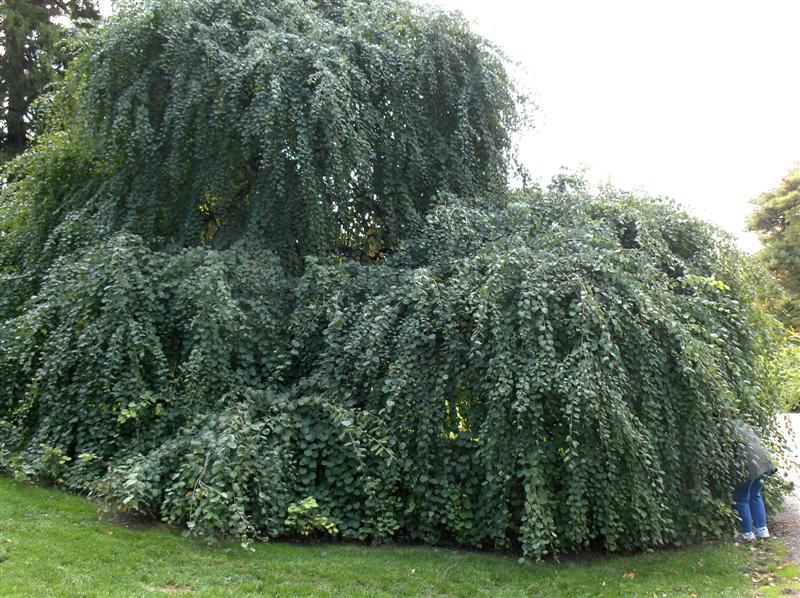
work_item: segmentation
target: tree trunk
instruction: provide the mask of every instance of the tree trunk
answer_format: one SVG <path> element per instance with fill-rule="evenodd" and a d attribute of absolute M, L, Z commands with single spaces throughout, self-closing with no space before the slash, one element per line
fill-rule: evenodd
<path fill-rule="evenodd" d="M 27 128 L 26 117 L 28 110 L 28 100 L 26 96 L 26 44 L 31 38 L 33 21 L 24 6 L 12 0 L 8 2 L 7 8 L 8 12 L 2 22 L 5 54 L 2 58 L 2 72 L 4 76 L 7 96 L 4 118 L 6 125 L 6 134 L 3 150 L 14 154 L 23 152 L 27 145 Z"/>
<path fill-rule="evenodd" d="M 21 153 L 27 147 L 27 126 L 25 118 L 28 108 L 27 101 L 23 90 L 24 80 L 24 53 L 19 60 L 8 51 L 5 58 L 9 61 L 7 73 L 8 94 L 8 101 L 6 117 L 7 134 L 5 142 L 5 149 L 13 154 Z"/>
<path fill-rule="evenodd" d="M 4 0 L 5 11 L 0 23 L 0 31 L 3 35 L 1 43 L 4 48 L 4 55 L 0 56 L 0 89 L 4 87 L 4 93 L 0 93 L 0 105 L 6 130 L 1 149 L 6 152 L 16 154 L 23 152 L 29 144 L 28 133 L 29 124 L 27 119 L 30 106 L 52 75 L 43 79 L 40 72 L 34 74 L 37 68 L 52 70 L 50 66 L 36 65 L 37 53 L 52 56 L 52 37 L 44 34 L 44 29 L 62 27 L 51 22 L 52 17 L 65 16 L 74 19 L 80 18 L 99 19 L 99 13 L 94 0 Z"/>

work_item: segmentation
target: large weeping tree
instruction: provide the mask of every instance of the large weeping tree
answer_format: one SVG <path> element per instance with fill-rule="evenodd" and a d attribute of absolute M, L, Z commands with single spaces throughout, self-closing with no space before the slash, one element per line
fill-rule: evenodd
<path fill-rule="evenodd" d="M 389 248 L 428 207 L 436 192 L 447 191 L 468 196 L 504 187 L 510 148 L 508 136 L 517 119 L 517 102 L 498 54 L 457 19 L 439 14 L 424 14 L 401 2 L 217 2 L 130 3 L 91 43 L 83 64 L 73 75 L 74 86 L 64 94 L 81 96 L 80 111 L 95 150 L 93 157 L 112 169 L 102 174 L 103 188 L 77 194 L 75 199 L 95 225 L 135 232 L 161 248 L 203 245 L 223 248 L 242 238 L 257 240 L 297 266 L 304 255 L 337 251 L 356 256 Z"/>
<path fill-rule="evenodd" d="M 520 105 L 497 51 L 469 30 L 461 18 L 395 0 L 347 1 L 184 0 L 129 3 L 89 38 L 54 101 L 47 135 L 9 170 L 0 208 L 0 377 L 0 465 L 11 472 L 117 498 L 123 508 L 159 517 L 205 536 L 270 537 L 315 531 L 359 539 L 398 539 L 519 548 L 531 556 L 595 546 L 612 550 L 654 547 L 719 533 L 730 519 L 729 494 L 738 472 L 737 420 L 745 419 L 769 431 L 773 405 L 767 378 L 770 325 L 756 303 L 757 276 L 723 236 L 668 204 L 607 190 L 592 195 L 576 178 L 562 177 L 547 189 L 508 192 L 507 180 Z"/>

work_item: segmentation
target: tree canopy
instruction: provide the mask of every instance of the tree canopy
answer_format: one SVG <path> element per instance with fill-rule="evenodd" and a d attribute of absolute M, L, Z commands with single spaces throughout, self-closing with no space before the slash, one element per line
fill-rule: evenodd
<path fill-rule="evenodd" d="M 795 168 L 786 175 L 776 189 L 766 192 L 755 200 L 756 209 L 748 222 L 748 228 L 758 233 L 764 247 L 759 256 L 770 270 L 777 276 L 789 294 L 789 298 L 783 306 L 783 319 L 796 329 L 800 326 L 800 305 L 797 300 L 800 295 L 800 168 Z"/>
<path fill-rule="evenodd" d="M 265 538 L 316 531 L 352 539 L 394 539 L 520 549 L 533 556 L 589 547 L 616 550 L 656 547 L 720 533 L 733 515 L 728 501 L 740 461 L 735 422 L 742 417 L 770 430 L 775 403 L 769 380 L 770 322 L 756 301 L 756 274 L 723 234 L 665 202 L 606 189 L 593 193 L 577 178 L 561 177 L 546 189 L 508 190 L 507 179 L 520 107 L 500 54 L 455 16 L 396 0 L 288 1 L 183 0 L 176 2 L 132 2 L 88 37 L 52 104 L 47 135 L 8 169 L 0 210 L 0 468 L 114 498 L 121 507 L 181 525 L 199 536 Z"/>
<path fill-rule="evenodd" d="M 304 255 L 334 251 L 355 257 L 378 254 L 395 243 L 420 214 L 426 213 L 434 194 L 443 191 L 467 196 L 505 187 L 511 147 L 509 136 L 518 122 L 517 99 L 498 53 L 457 17 L 415 8 L 403 2 L 287 2 L 186 0 L 128 4 L 93 39 L 66 92 L 70 100 L 77 96 L 95 159 L 103 162 L 102 185 L 85 180 L 64 200 L 81 209 L 94 226 L 132 231 L 159 247 L 207 246 L 226 247 L 242 237 L 258 240 L 300 268 Z"/>

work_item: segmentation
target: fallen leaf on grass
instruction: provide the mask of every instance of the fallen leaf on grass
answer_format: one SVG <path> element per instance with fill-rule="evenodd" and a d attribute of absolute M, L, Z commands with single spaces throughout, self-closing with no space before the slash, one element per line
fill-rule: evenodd
<path fill-rule="evenodd" d="M 634 571 L 630 571 L 623 574 L 623 578 L 628 580 L 636 578 L 635 577 L 635 573 Z"/>

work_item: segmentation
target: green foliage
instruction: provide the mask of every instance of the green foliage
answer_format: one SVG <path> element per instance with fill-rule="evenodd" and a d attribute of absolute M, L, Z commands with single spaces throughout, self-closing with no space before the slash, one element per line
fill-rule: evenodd
<path fill-rule="evenodd" d="M 758 233 L 765 248 L 758 254 L 765 264 L 778 278 L 789 293 L 789 297 L 778 306 L 781 319 L 796 329 L 800 326 L 800 306 L 797 299 L 800 294 L 800 209 L 800 169 L 793 169 L 783 179 L 779 187 L 763 194 L 755 200 L 756 210 L 748 222 L 748 228 Z"/>
<path fill-rule="evenodd" d="M 776 369 L 775 375 L 778 381 L 778 387 L 782 400 L 783 406 L 786 411 L 800 411 L 800 349 L 797 338 L 793 338 L 782 347 L 775 363 Z"/>
<path fill-rule="evenodd" d="M 237 397 L 231 406 L 210 414 L 197 416 L 148 454 L 134 456 L 113 471 L 106 483 L 120 497 L 123 508 L 134 512 L 159 514 L 165 522 L 184 525 L 195 535 L 215 539 L 223 536 L 238 537 L 245 541 L 253 537 L 278 535 L 283 529 L 282 521 L 289 499 L 286 482 L 290 475 L 291 464 L 287 459 L 281 433 L 286 427 L 285 417 L 278 416 L 256 420 L 246 398 Z"/>
<path fill-rule="evenodd" d="M 60 484 L 64 482 L 62 476 L 66 473 L 68 465 L 72 458 L 64 454 L 61 448 L 55 448 L 43 445 L 29 449 L 25 454 L 15 458 L 13 462 L 15 478 L 27 481 L 40 481 L 51 483 Z"/>
<path fill-rule="evenodd" d="M 48 231 L 55 229 L 72 243 L 85 242 L 76 226 L 133 232 L 159 248 L 204 244 L 224 248 L 245 237 L 273 249 L 297 269 L 305 255 L 333 251 L 374 258 L 397 242 L 440 191 L 471 195 L 505 187 L 511 147 L 509 133 L 518 125 L 517 99 L 498 53 L 459 18 L 396 0 L 338 2 L 185 0 L 174 2 L 128 2 L 86 42 L 90 45 L 74 66 L 53 108 L 82 146 L 94 147 L 86 159 L 105 166 L 97 176 L 80 175 L 78 186 L 60 186 L 43 180 L 58 197 L 58 212 L 45 210 L 33 216 Z M 41 239 L 28 247 L 37 256 L 45 241 Z M 80 212 L 80 224 L 68 221 L 68 215 Z M 60 160 L 49 155 L 48 165 Z"/>
<path fill-rule="evenodd" d="M 294 503 L 288 507 L 288 514 L 285 523 L 287 531 L 298 534 L 305 537 L 316 531 L 323 532 L 335 537 L 338 532 L 336 525 L 327 518 L 319 513 L 319 506 L 316 500 L 312 497 L 308 497 L 297 503 Z"/>
<path fill-rule="evenodd" d="M 721 533 L 730 515 L 730 492 L 738 457 L 735 421 L 743 417 L 770 432 L 778 399 L 769 383 L 771 322 L 759 307 L 760 276 L 717 231 L 664 203 L 607 190 L 593 195 L 577 177 L 560 177 L 548 190 L 505 191 L 512 128 L 518 119 L 515 95 L 497 53 L 456 18 L 399 1 L 288 2 L 186 0 L 131 3 L 92 36 L 53 101 L 50 133 L 5 171 L 7 180 L 0 202 L 0 468 L 113 498 L 123 508 L 163 519 L 210 540 L 231 536 L 245 541 L 315 531 L 358 540 L 404 540 L 519 549 L 531 557 L 589 547 L 632 551 Z"/>
<path fill-rule="evenodd" d="M 716 508 L 727 500 L 726 479 L 734 437 L 726 414 L 742 411 L 770 426 L 756 364 L 767 339 L 759 336 L 762 314 L 751 310 L 745 265 L 703 225 L 647 201 L 555 195 L 515 197 L 502 211 L 450 201 L 432 213 L 421 235 L 409 241 L 380 271 L 370 267 L 331 268 L 320 266 L 306 273 L 320 290 L 303 301 L 327 310 L 326 325 L 319 330 L 326 343 L 310 371 L 317 393 L 351 399 L 382 416 L 393 433 L 388 446 L 410 460 L 401 482 L 407 504 L 405 516 L 419 519 L 410 537 L 427 541 L 504 545 L 515 536 L 531 554 L 588 545 L 599 539 L 610 549 L 655 545 L 699 532 L 697 514 L 702 512 L 710 530 L 720 523 Z"/>
<path fill-rule="evenodd" d="M 3 393 L 2 412 L 18 432 L 4 441 L 5 454 L 34 458 L 29 447 L 56 446 L 67 456 L 92 453 L 93 459 L 66 463 L 65 484 L 115 495 L 128 509 L 157 516 L 204 536 L 269 537 L 307 529 L 288 515 L 290 506 L 311 495 L 345 538 L 422 540 L 426 542 L 522 548 L 530 556 L 598 545 L 615 551 L 657 546 L 721 532 L 727 522 L 731 470 L 737 457 L 733 418 L 745 417 L 769 429 L 774 404 L 764 383 L 769 326 L 756 304 L 749 265 L 711 228 L 663 204 L 606 191 L 599 196 L 556 188 L 547 192 L 530 191 L 487 203 L 443 196 L 420 230 L 380 265 L 309 258 L 302 278 L 286 277 L 279 260 L 266 251 L 242 245 L 224 251 L 197 249 L 168 253 L 148 251 L 137 237 L 122 234 L 59 266 L 24 310 L 2 331 L 3 378 L 12 382 Z"/>

